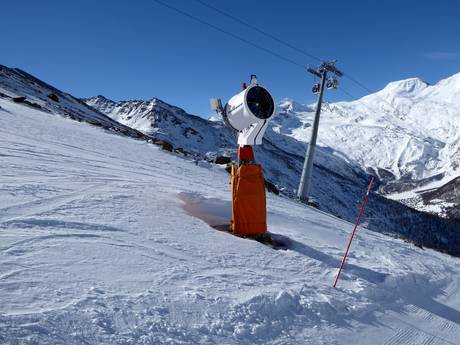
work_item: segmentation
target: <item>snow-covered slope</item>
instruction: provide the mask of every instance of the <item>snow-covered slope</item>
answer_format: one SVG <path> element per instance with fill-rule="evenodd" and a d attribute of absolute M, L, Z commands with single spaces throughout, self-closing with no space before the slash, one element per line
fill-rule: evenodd
<path fill-rule="evenodd" d="M 70 118 L 79 121 L 84 121 L 119 133 L 137 138 L 142 138 L 147 139 L 143 133 L 127 126 L 125 126 L 115 121 L 93 108 L 89 107 L 79 99 L 59 90 L 54 87 L 19 69 L 15 68 L 9 68 L 0 64 L 0 99 L 9 99 L 27 106 L 36 109 Z"/>
<path fill-rule="evenodd" d="M 0 344 L 240 344 L 317 344 L 387 344 L 457 344 L 460 336 L 460 264 L 458 259 L 360 228 L 337 290 L 330 287 L 353 224 L 282 197 L 268 196 L 268 229 L 289 246 L 287 250 L 276 251 L 257 242 L 238 238 L 215 230 L 206 223 L 228 221 L 230 214 L 230 193 L 227 174 L 221 167 L 169 154 L 146 142 L 115 135 L 96 127 L 66 119 L 0 98 L 1 193 L 0 203 Z M 364 222 L 369 222 L 373 214 L 365 213 Z"/>
<path fill-rule="evenodd" d="M 412 190 L 421 186 L 429 188 L 430 183 L 440 181 L 442 186 L 460 175 L 460 73 L 431 86 L 416 78 L 389 83 L 383 90 L 352 102 L 342 102 L 324 105 L 318 139 L 320 145 L 331 148 L 343 154 L 367 171 L 375 171 L 381 181 L 381 193 L 391 193 Z M 289 100 L 284 100 L 279 104 L 280 114 L 272 123 L 274 130 L 304 142 L 309 142 L 313 112 L 311 107 L 299 105 Z M 419 199 L 423 202 L 413 205 L 425 210 L 424 199 Z M 444 200 L 439 200 L 438 205 L 442 208 Z"/>

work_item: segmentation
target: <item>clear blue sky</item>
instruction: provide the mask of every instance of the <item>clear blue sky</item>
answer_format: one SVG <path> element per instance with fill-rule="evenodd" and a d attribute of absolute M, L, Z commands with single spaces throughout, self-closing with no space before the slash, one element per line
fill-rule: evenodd
<path fill-rule="evenodd" d="M 253 73 L 257 74 L 260 82 L 269 88 L 277 99 L 288 97 L 305 104 L 315 101 L 311 91 L 312 78 L 303 70 L 160 5 L 151 0 L 113 1 L 24 0 L 2 2 L 0 16 L 0 63 L 12 67 L 19 67 L 63 90 L 81 98 L 101 94 L 113 100 L 159 98 L 169 103 L 183 107 L 188 112 L 206 117 L 210 114 L 208 98 L 218 96 L 225 99 L 237 92 L 242 82 Z M 364 1 L 293 1 L 203 0 L 323 59 L 338 59 L 338 66 L 371 89 L 378 90 L 390 81 L 417 76 L 431 83 L 460 71 L 460 2 L 455 0 L 421 1 L 372 0 Z M 316 64 L 312 60 L 226 18 L 191 0 L 162 0 L 172 5 L 276 52 L 301 64 Z M 367 93 L 346 79 L 341 86 L 357 97 Z M 339 91 L 330 91 L 325 98 L 332 101 L 349 98 Z"/>

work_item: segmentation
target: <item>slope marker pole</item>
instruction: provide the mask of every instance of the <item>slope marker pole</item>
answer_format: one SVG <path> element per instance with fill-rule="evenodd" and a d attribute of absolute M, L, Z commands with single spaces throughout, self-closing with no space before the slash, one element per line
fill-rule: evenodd
<path fill-rule="evenodd" d="M 342 260 L 334 282 L 333 286 L 335 289 L 344 265 L 352 243 L 354 237 L 360 222 L 361 217 L 364 211 L 370 192 L 371 189 L 375 178 L 373 175 L 372 177 L 368 187 L 365 197 L 361 206 L 360 212 L 359 214 L 352 233 L 349 240 L 347 247 Z"/>

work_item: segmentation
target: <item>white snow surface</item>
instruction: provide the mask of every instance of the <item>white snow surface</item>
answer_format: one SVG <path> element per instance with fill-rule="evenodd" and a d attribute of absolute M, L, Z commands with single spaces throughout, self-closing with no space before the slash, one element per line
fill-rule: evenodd
<path fill-rule="evenodd" d="M 457 344 L 460 336 L 460 263 L 458 259 L 430 250 L 424 250 L 402 241 L 360 228 L 337 289 L 331 286 L 353 224 L 284 198 L 268 194 L 268 227 L 275 237 L 288 243 L 288 250 L 275 250 L 252 240 L 239 238 L 213 229 L 207 224 L 218 225 L 230 218 L 230 195 L 228 175 L 218 166 L 195 162 L 167 153 L 145 142 L 111 134 L 106 131 L 0 99 L 0 344 L 364 344 Z"/>

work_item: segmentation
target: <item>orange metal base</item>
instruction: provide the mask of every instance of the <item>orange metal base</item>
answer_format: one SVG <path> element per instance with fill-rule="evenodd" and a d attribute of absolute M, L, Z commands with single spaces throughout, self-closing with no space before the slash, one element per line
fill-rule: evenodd
<path fill-rule="evenodd" d="M 267 233 L 266 214 L 266 200 L 265 187 L 262 166 L 257 164 L 242 164 L 237 168 L 232 164 L 231 182 L 232 194 L 232 230 L 235 235 L 250 236 L 258 236 Z"/>

